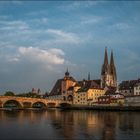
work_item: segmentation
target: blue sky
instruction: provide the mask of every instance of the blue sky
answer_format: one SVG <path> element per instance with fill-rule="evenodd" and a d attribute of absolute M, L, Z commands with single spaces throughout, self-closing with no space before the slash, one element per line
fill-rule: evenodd
<path fill-rule="evenodd" d="M 109 58 L 111 49 L 113 50 L 117 70 L 118 82 L 125 80 L 136 79 L 140 77 L 139 73 L 140 69 L 140 1 L 112 1 L 114 2 L 106 1 L 40 1 L 0 1 L 0 67 L 0 94 L 3 94 L 6 90 L 11 90 L 17 93 L 20 92 L 27 92 L 33 88 L 40 88 L 43 92 L 51 90 L 57 79 L 62 78 L 67 68 L 67 67 L 74 78 L 78 80 L 86 79 L 89 71 L 91 75 L 91 79 L 95 79 L 100 78 L 101 68 L 103 62 L 105 45 L 108 47 L 108 52 Z"/>

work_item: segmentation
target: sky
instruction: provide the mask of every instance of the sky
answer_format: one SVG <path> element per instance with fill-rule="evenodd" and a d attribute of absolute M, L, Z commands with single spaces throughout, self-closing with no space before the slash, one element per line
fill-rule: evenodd
<path fill-rule="evenodd" d="M 50 91 L 53 87 L 57 79 L 63 78 L 67 68 L 72 76 L 77 80 L 87 79 L 89 71 L 90 73 L 91 79 L 100 79 L 101 67 L 103 63 L 105 46 L 107 46 L 109 58 L 111 50 L 113 50 L 117 73 L 118 82 L 125 80 L 138 79 L 140 76 L 140 7 L 140 1 L 62 1 L 0 1 L 0 94 L 3 94 L 7 91 L 11 91 L 18 93 L 29 92 L 33 88 L 40 88 L 42 92 Z"/>

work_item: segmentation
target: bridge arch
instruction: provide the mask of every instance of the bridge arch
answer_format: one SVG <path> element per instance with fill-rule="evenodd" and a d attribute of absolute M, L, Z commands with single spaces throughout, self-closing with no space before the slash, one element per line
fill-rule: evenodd
<path fill-rule="evenodd" d="M 3 103 L 3 108 L 22 108 L 23 106 L 19 101 L 15 100 L 7 100 L 7 101 Z"/>
<path fill-rule="evenodd" d="M 32 108 L 37 108 L 46 109 L 47 107 L 47 106 L 44 102 L 38 101 L 37 101 L 32 104 Z"/>

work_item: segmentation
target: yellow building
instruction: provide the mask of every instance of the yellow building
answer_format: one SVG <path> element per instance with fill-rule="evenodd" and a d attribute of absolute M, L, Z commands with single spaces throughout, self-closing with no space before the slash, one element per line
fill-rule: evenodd
<path fill-rule="evenodd" d="M 76 105 L 87 105 L 87 91 L 79 91 L 78 89 L 78 91 L 74 93 L 74 102 L 72 102 Z"/>
<path fill-rule="evenodd" d="M 74 92 L 74 102 L 72 102 L 76 105 L 90 105 L 94 104 L 98 102 L 98 97 L 99 97 L 105 94 L 105 90 L 99 87 L 99 86 L 96 82 L 95 80 L 87 80 L 89 81 L 84 80 L 83 82 L 82 80 L 79 86 L 77 86 L 77 90 L 78 91 Z"/>
<path fill-rule="evenodd" d="M 92 105 L 97 103 L 98 101 L 98 97 L 103 96 L 104 95 L 106 91 L 104 89 L 100 88 L 96 88 L 92 87 L 93 88 L 89 88 L 89 90 L 87 92 L 87 98 L 88 102 L 87 100 L 88 104 L 88 105 Z"/>

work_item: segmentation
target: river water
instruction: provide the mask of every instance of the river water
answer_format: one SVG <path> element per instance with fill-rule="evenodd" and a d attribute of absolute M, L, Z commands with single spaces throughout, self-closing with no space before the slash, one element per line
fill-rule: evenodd
<path fill-rule="evenodd" d="M 51 109 L 46 111 L 30 111 L 32 110 L 24 111 L 0 111 L 0 140 L 7 139 L 14 140 L 18 139 L 19 140 L 30 140 L 34 139 L 41 140 L 53 139 L 66 140 L 81 140 L 79 139 L 88 140 L 140 140 L 140 112 L 115 112 L 95 111 L 73 110 L 69 111 L 56 109 Z"/>

